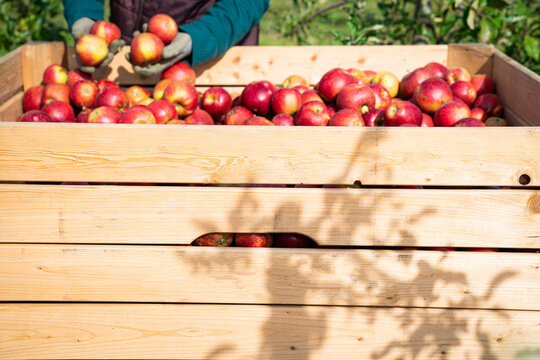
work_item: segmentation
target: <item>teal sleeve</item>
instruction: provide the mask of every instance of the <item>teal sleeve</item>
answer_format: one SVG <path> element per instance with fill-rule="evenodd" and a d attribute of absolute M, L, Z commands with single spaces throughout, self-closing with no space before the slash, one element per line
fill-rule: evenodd
<path fill-rule="evenodd" d="M 70 31 L 74 22 L 79 19 L 83 17 L 87 17 L 94 20 L 104 20 L 104 0 L 63 0 L 64 10 L 64 15 L 67 21 Z"/>
<path fill-rule="evenodd" d="M 229 48 L 239 42 L 260 20 L 269 7 L 269 0 L 218 0 L 213 7 L 206 12 L 201 18 L 189 24 L 180 27 L 180 30 L 189 34 L 192 39 L 192 50 L 191 65 L 194 66 L 223 55 Z"/>

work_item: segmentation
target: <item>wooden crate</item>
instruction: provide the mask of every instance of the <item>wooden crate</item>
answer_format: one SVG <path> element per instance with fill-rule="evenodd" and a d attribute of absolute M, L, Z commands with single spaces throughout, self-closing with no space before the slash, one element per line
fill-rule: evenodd
<path fill-rule="evenodd" d="M 535 107 L 540 101 L 540 78 L 490 46 L 473 45 L 365 47 L 235 47 L 217 61 L 196 68 L 200 88 L 218 84 L 237 91 L 250 81 L 265 79 L 280 84 L 286 76 L 297 72 L 315 83 L 325 71 L 338 66 L 392 71 L 399 77 L 431 60 L 493 76 L 511 128 L 287 128 L 21 123 L 12 122 L 22 111 L 22 91 L 40 82 L 43 69 L 53 62 L 73 66 L 73 53 L 61 43 L 28 44 L 0 59 L 0 154 L 0 359 L 536 359 L 540 357 L 540 240 L 540 117 Z M 263 249 L 186 247 L 196 236 L 211 232 L 299 232 L 317 239 L 320 249 Z M 155 84 L 156 78 L 139 78 L 120 55 L 112 63 L 110 72 L 96 75 L 128 84 Z M 239 184 L 318 184 L 351 185 L 359 180 L 363 188 L 322 188 L 246 187 Z M 500 252 L 428 251 L 425 247 L 500 248 Z M 91 182 L 97 185 L 59 185 L 71 181 Z M 424 189 L 404 189 L 399 185 L 423 185 Z M 154 182 L 157 186 L 125 184 Z"/>

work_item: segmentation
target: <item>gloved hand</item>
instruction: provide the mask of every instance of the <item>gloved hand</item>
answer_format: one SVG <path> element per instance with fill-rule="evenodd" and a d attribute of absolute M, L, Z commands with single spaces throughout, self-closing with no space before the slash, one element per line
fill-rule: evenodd
<path fill-rule="evenodd" d="M 81 64 L 79 59 L 76 55 L 76 59 L 79 67 L 83 72 L 93 73 L 96 69 L 101 68 L 108 66 L 114 57 L 115 54 L 125 45 L 125 41 L 120 39 L 121 40 L 115 40 L 111 43 L 109 47 L 109 51 L 106 57 L 97 67 L 93 66 L 86 66 Z M 72 30 L 71 32 L 75 42 L 81 37 L 86 34 L 89 34 L 93 25 L 94 25 L 95 21 L 87 17 L 82 17 L 73 23 Z"/>
<path fill-rule="evenodd" d="M 166 46 L 162 49 L 162 61 L 157 63 L 145 66 L 136 65 L 132 62 L 130 54 L 128 52 L 126 55 L 127 60 L 133 64 L 134 71 L 139 74 L 145 76 L 149 76 L 159 74 L 169 67 L 191 54 L 192 50 L 192 40 L 190 34 L 179 32 L 173 40 Z M 147 30 L 147 24 L 143 24 L 143 31 Z M 136 32 L 133 34 L 133 38 L 140 33 Z"/>

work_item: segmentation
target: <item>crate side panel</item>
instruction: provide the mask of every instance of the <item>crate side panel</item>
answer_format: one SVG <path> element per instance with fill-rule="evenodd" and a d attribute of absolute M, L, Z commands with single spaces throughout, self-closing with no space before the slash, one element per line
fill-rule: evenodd
<path fill-rule="evenodd" d="M 23 74 L 21 58 L 21 48 L 19 47 L 0 58 L 0 78 L 2 82 L 2 86 L 0 88 L 0 104 L 2 104 L 11 97 L 21 90 L 23 85 Z M 0 109 L 0 115 L 1 113 L 1 107 Z"/>
<path fill-rule="evenodd" d="M 489 358 L 491 353 L 506 359 L 520 357 L 528 353 L 539 354 L 540 312 L 380 308 L 198 305 L 84 304 L 63 305 L 53 304 L 0 304 L 0 321 L 3 340 L 0 347 L 0 357 L 12 359 L 123 359 L 274 359 L 358 359 L 360 355 L 380 359 L 413 358 L 419 360 L 438 358 Z"/>
<path fill-rule="evenodd" d="M 494 48 L 490 45 L 472 44 L 450 44 L 448 47 L 448 69 L 459 67 L 462 67 L 468 70 L 472 75 L 477 74 L 484 74 L 490 76 L 492 75 L 493 57 Z"/>
<path fill-rule="evenodd" d="M 21 57 L 23 72 L 23 80 L 24 90 L 42 83 L 43 75 L 44 72 L 47 67 L 53 64 L 59 64 L 63 66 L 67 66 L 65 55 L 65 44 L 62 42 L 34 42 L 22 46 L 21 51 Z"/>
<path fill-rule="evenodd" d="M 110 182 L 219 183 L 300 184 L 352 184 L 357 180 L 366 185 L 423 185 L 520 186 L 520 177 L 525 173 L 530 180 L 525 185 L 540 186 L 540 128 L 377 128 L 217 126 L 178 126 L 174 127 L 147 125 L 130 126 L 119 124 L 38 124 L 4 123 L 0 125 L 0 141 L 2 148 L 0 155 L 0 181 L 77 181 Z"/>
<path fill-rule="evenodd" d="M 16 121 L 18 117 L 22 114 L 23 110 L 23 99 L 24 95 L 23 91 L 20 91 L 0 105 L 0 122 L 9 122 Z"/>
<path fill-rule="evenodd" d="M 165 303 L 216 303 L 261 304 L 435 307 L 529 310 L 540 310 L 540 290 L 537 285 L 540 265 L 540 253 L 514 253 L 419 251 L 306 249 L 261 249 L 165 246 L 77 245 L 32 245 L 0 245 L 0 301 L 152 302 Z"/>

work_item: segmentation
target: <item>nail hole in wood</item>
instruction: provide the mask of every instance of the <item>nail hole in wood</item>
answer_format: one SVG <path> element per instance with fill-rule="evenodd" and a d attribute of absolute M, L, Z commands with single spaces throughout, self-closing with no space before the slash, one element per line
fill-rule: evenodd
<path fill-rule="evenodd" d="M 524 186 L 530 184 L 531 180 L 530 176 L 526 174 L 522 174 L 519 178 L 519 183 Z"/>

